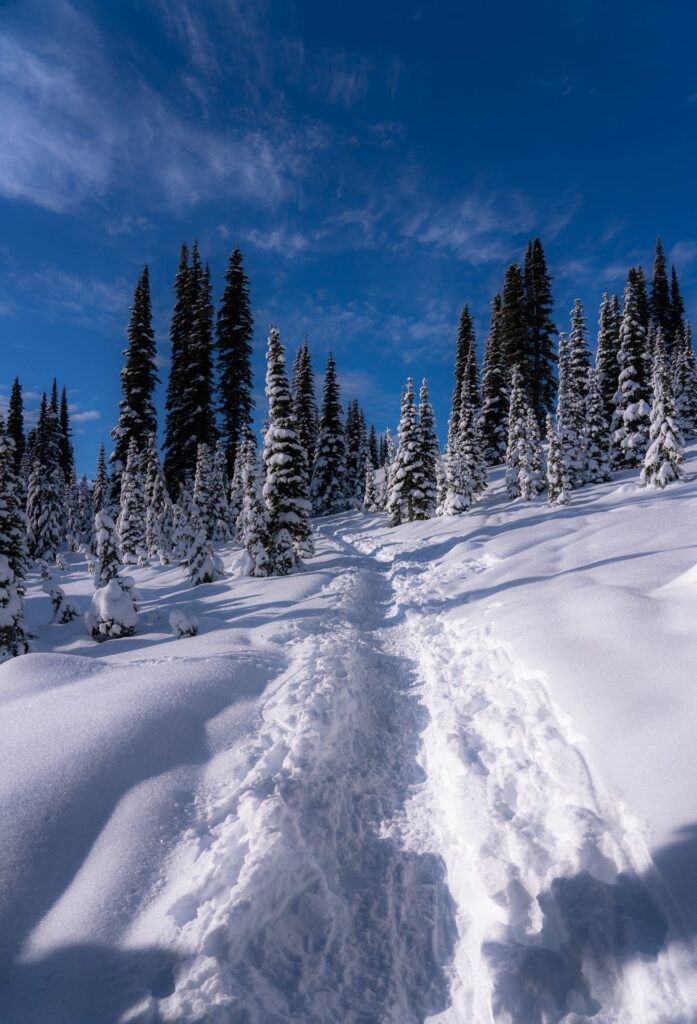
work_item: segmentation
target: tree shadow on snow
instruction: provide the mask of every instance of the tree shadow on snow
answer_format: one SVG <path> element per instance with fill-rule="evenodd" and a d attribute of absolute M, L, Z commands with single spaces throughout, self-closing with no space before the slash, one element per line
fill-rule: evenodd
<path fill-rule="evenodd" d="M 613 1008 L 625 967 L 634 960 L 651 961 L 672 944 L 691 945 L 697 934 L 697 824 L 682 830 L 676 841 L 653 853 L 659 873 L 652 869 L 644 876 L 622 872 L 611 882 L 600 880 L 587 871 L 553 880 L 549 889 L 536 897 L 544 918 L 540 932 L 521 941 L 511 932 L 507 941 L 485 943 L 484 950 L 494 982 L 492 1004 L 494 1018 L 521 1024 L 554 1024 L 570 1013 L 590 1017 Z M 688 1024 L 687 1019 L 675 1017 L 672 1024 Z"/>
<path fill-rule="evenodd" d="M 174 991 L 175 954 L 155 947 L 125 950 L 94 944 L 63 947 L 38 960 L 14 966 L 12 985 L 0 984 L 0 1020 L 11 1024 L 115 1024 L 128 1009 L 144 1001 L 164 998 Z M 145 1016 L 138 1018 L 152 1020 L 156 1017 Z"/>

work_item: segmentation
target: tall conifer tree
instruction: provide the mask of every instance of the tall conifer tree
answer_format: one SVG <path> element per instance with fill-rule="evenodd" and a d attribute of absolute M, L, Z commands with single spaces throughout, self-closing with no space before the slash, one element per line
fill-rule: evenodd
<path fill-rule="evenodd" d="M 252 372 L 251 365 L 253 326 L 249 295 L 249 282 L 244 270 L 241 252 L 237 247 L 230 256 L 225 277 L 225 286 L 218 314 L 216 328 L 216 342 L 222 434 L 226 454 L 228 475 L 232 478 L 237 448 L 243 438 L 244 430 L 252 423 L 254 403 L 252 392 Z"/>
<path fill-rule="evenodd" d="M 491 304 L 491 323 L 484 356 L 482 382 L 482 404 L 479 422 L 483 441 L 485 456 L 490 463 L 498 463 L 503 459 L 506 449 L 508 425 L 508 408 L 509 398 L 507 366 L 501 331 L 501 299 L 497 293 Z"/>
<path fill-rule="evenodd" d="M 343 414 L 334 358 L 330 352 L 326 370 L 316 452 L 313 470 L 311 489 L 313 508 L 316 515 L 327 515 L 346 509 L 346 451 L 342 418 Z"/>
<path fill-rule="evenodd" d="M 136 284 L 127 331 L 127 347 L 123 352 L 125 363 L 121 371 L 121 385 L 122 397 L 119 403 L 119 420 L 111 435 L 116 443 L 110 461 L 113 466 L 112 477 L 113 496 L 117 498 L 120 493 L 121 474 L 125 466 L 131 441 L 135 441 L 137 450 L 142 453 L 146 450 L 148 436 L 157 431 L 157 420 L 153 397 L 158 378 L 155 365 L 156 346 L 152 322 L 149 270 L 146 264 Z"/>
<path fill-rule="evenodd" d="M 525 314 L 528 335 L 529 357 L 531 368 L 529 384 L 530 399 L 540 430 L 544 423 L 546 414 L 553 408 L 556 394 L 555 353 L 554 337 L 556 329 L 551 317 L 553 306 L 551 286 L 552 278 L 548 271 L 544 252 L 539 237 L 528 243 L 524 266 Z"/>
<path fill-rule="evenodd" d="M 19 475 L 26 446 L 26 441 L 24 427 L 23 398 L 21 385 L 17 376 L 13 382 L 8 409 L 7 435 L 14 442 L 14 475 Z"/>

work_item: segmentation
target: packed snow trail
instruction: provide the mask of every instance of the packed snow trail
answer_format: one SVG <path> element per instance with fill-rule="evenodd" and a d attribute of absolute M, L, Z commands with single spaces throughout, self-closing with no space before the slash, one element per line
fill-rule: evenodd
<path fill-rule="evenodd" d="M 180 929 L 176 940 L 183 952 L 173 995 L 158 1002 L 156 1019 L 174 1022 L 316 1022 L 421 1021 L 448 1006 L 448 985 L 444 968 L 451 958 L 455 938 L 454 913 L 439 854 L 411 850 L 385 830 L 423 776 L 415 759 L 425 719 L 406 660 L 383 650 L 376 627 L 388 619 L 393 595 L 383 566 L 354 553 L 349 567 L 344 558 L 319 596 L 329 607 L 319 630 L 309 630 L 291 644 L 289 665 L 263 709 L 263 726 L 247 754 L 248 770 L 207 798 L 200 835 L 183 853 L 175 874 L 187 882 L 166 911 Z M 156 1003 L 151 997 L 127 1019 L 147 1020 Z"/>

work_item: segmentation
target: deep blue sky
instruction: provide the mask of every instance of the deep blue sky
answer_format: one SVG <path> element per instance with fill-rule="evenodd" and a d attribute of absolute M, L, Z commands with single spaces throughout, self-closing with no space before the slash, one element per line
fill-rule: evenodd
<path fill-rule="evenodd" d="M 396 425 L 401 385 L 408 374 L 430 377 L 442 437 L 445 431 L 458 310 L 468 300 L 483 348 L 490 300 L 510 259 L 521 258 L 528 237 L 540 234 L 554 279 L 555 319 L 563 327 L 576 294 L 584 300 L 593 339 L 602 289 L 620 290 L 628 265 L 640 261 L 650 271 L 657 233 L 678 270 L 690 315 L 697 305 L 695 174 L 697 107 L 697 4 L 575 0 L 521 3 L 304 2 L 145 0 L 68 3 L 5 2 L 0 9 L 0 323 L 3 341 L 2 398 L 18 373 L 32 408 L 55 374 L 70 389 L 79 469 L 92 471 L 98 445 L 116 421 L 124 333 L 133 286 L 144 261 L 150 263 L 163 399 L 173 278 L 181 240 L 198 236 L 203 257 L 210 261 L 218 299 L 228 254 L 238 244 L 244 253 L 256 323 L 256 387 L 263 412 L 263 357 L 269 322 L 276 321 L 291 356 L 307 331 L 318 377 L 331 347 L 338 361 L 346 399 L 357 396 L 378 429 Z"/>

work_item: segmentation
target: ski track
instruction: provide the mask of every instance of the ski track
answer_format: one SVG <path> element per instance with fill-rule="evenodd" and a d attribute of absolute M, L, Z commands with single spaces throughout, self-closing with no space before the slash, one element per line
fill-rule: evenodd
<path fill-rule="evenodd" d="M 543 684 L 521 671 L 484 625 L 449 599 L 447 572 L 419 561 L 414 548 L 386 563 L 355 517 L 336 518 L 319 526 L 323 536 L 347 562 L 320 594 L 334 603 L 319 631 L 303 625 L 287 647 L 288 664 L 264 706 L 262 729 L 235 766 L 234 782 L 203 791 L 198 824 L 179 853 L 179 890 L 166 909 L 180 957 L 173 994 L 159 1000 L 151 996 L 121 1020 L 200 1024 L 278 1024 L 289 1021 L 405 1024 L 421 1021 L 524 1024 L 593 1019 L 601 1024 L 690 1024 L 671 958 L 690 955 L 635 822 L 597 783 L 568 722 L 554 707 Z"/>

